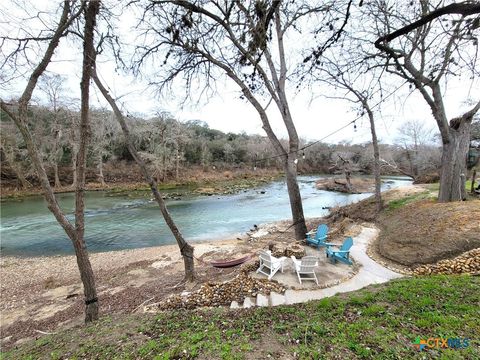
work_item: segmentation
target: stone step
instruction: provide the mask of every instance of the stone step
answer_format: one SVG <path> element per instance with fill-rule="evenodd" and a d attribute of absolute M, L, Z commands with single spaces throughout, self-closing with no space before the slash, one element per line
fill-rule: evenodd
<path fill-rule="evenodd" d="M 256 306 L 261 307 L 268 307 L 269 305 L 269 297 L 268 297 L 265 295 L 261 294 L 257 294 L 256 302 Z"/>
<path fill-rule="evenodd" d="M 230 307 L 231 309 L 246 308 L 250 308 L 255 306 L 260 307 L 277 306 L 286 304 L 286 299 L 285 295 L 279 294 L 274 292 L 270 292 L 272 293 L 268 296 L 261 294 L 257 295 L 256 299 L 249 297 L 245 297 L 243 304 L 240 304 L 236 301 L 232 301 Z"/>
<path fill-rule="evenodd" d="M 252 300 L 253 299 L 249 297 L 245 297 L 243 305 L 243 308 L 249 308 L 254 306 L 257 304 Z"/>
<path fill-rule="evenodd" d="M 230 306 L 231 309 L 236 309 L 240 308 L 240 306 L 237 301 L 232 301 L 231 305 Z"/>
<path fill-rule="evenodd" d="M 270 306 L 275 306 L 284 305 L 286 304 L 286 300 L 285 295 L 279 294 L 275 292 L 271 292 L 270 297 Z"/>

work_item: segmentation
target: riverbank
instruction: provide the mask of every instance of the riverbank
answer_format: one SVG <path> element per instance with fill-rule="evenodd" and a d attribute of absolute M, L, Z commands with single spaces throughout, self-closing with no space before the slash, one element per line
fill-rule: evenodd
<path fill-rule="evenodd" d="M 60 256 L 25 258 L 3 256 L 0 261 L 2 280 L 0 286 L 2 295 L 0 301 L 2 337 L 7 337 L 5 344 L 22 338 L 35 336 L 40 331 L 54 331 L 59 326 L 72 326 L 82 322 L 83 292 L 76 261 L 74 256 Z M 97 289 L 100 300 L 100 312 L 105 315 L 115 313 L 129 313 L 144 301 L 152 297 L 160 299 L 167 295 L 184 289 L 182 270 L 183 261 L 176 245 L 164 246 L 120 251 L 89 254 L 96 279 Z M 208 258 L 210 254 L 220 254 L 226 256 L 237 247 L 238 240 L 233 239 L 223 241 L 195 244 L 195 254 L 199 259 Z M 209 281 L 212 277 L 212 273 L 197 264 L 198 282 Z M 228 275 L 229 271 L 225 271 L 220 277 Z"/>
<path fill-rule="evenodd" d="M 233 259 L 251 255 L 251 260 L 243 265 L 256 267 L 256 252 L 275 244 L 276 249 L 284 248 L 294 242 L 294 230 L 287 220 L 260 226 L 254 231 L 234 239 L 197 242 L 193 242 L 195 259 L 196 282 L 189 284 L 183 283 L 183 262 L 177 245 L 173 245 L 89 254 L 94 271 L 102 315 L 127 314 L 139 310 L 144 302 L 160 302 L 170 296 L 187 290 L 194 291 L 206 283 L 231 280 L 242 271 L 240 267 L 218 269 L 210 266 L 210 261 L 224 259 Z M 83 290 L 74 256 L 57 256 L 26 258 L 3 256 L 0 260 L 0 267 L 2 275 L 0 305 L 3 346 L 10 346 L 24 338 L 31 338 L 40 334 L 81 324 L 83 320 Z M 332 285 L 348 278 L 354 273 L 354 268 L 337 266 L 329 264 L 332 268 Z M 340 242 L 344 234 L 354 235 L 356 230 L 350 231 L 341 223 L 338 228 L 332 228 L 330 240 Z M 315 228 L 321 220 L 317 218 L 307 220 L 307 228 Z M 310 283 L 302 285 L 294 281 L 295 287 L 308 289 L 316 284 Z"/>
<path fill-rule="evenodd" d="M 256 171 L 250 170 L 200 171 L 193 171 L 183 176 L 181 180 L 175 181 L 162 182 L 158 183 L 158 188 L 161 192 L 165 191 L 166 198 L 175 197 L 175 190 L 189 193 L 207 195 L 228 194 L 232 194 L 242 190 L 257 187 L 281 178 L 283 174 L 279 171 L 270 169 L 257 169 Z M 128 193 L 143 193 L 149 197 L 150 187 L 145 182 L 133 181 L 126 182 L 122 181 L 117 181 L 104 184 L 94 181 L 87 181 L 86 186 L 86 190 L 91 191 L 105 191 L 112 194 L 122 195 Z M 31 196 L 43 195 L 43 190 L 39 187 L 20 189 L 2 183 L 0 197 L 1 201 L 12 199 L 20 199 Z M 53 189 L 55 193 L 68 193 L 76 191 L 72 186 L 62 186 Z"/>

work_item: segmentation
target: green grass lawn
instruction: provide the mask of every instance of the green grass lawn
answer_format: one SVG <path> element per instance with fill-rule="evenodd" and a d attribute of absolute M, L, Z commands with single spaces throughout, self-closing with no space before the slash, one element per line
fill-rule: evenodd
<path fill-rule="evenodd" d="M 409 196 L 398 199 L 393 200 L 388 203 L 388 210 L 394 210 L 406 205 L 407 204 L 421 200 L 426 199 L 436 199 L 437 197 L 436 195 L 432 194 L 432 192 L 428 190 L 426 191 Z"/>
<path fill-rule="evenodd" d="M 466 191 L 469 192 L 470 192 L 472 183 L 471 180 L 467 180 L 466 183 Z M 480 178 L 479 180 L 478 178 L 475 182 L 474 186 L 476 187 L 479 183 Z"/>
<path fill-rule="evenodd" d="M 23 344 L 19 348 L 3 354 L 2 358 L 9 359 L 67 358 L 72 359 L 166 359 L 189 358 L 214 359 L 263 359 L 267 358 L 336 359 L 419 359 L 429 358 L 450 359 L 480 359 L 480 309 L 479 304 L 480 278 L 472 276 L 435 276 L 396 280 L 387 284 L 374 286 L 354 292 L 298 305 L 240 310 L 217 309 L 207 309 L 199 311 L 176 311 L 153 315 L 148 314 L 105 318 L 87 327 L 73 329 Z M 469 346 L 462 349 L 432 348 L 421 352 L 412 345 L 417 338 L 469 338 Z"/>
<path fill-rule="evenodd" d="M 432 192 L 436 191 L 437 192 L 438 192 L 440 184 L 438 183 L 433 183 L 428 185 L 428 189 Z M 470 192 L 471 186 L 471 179 L 465 181 L 465 188 L 468 194 Z M 479 179 L 477 179 L 475 183 L 475 186 L 478 185 L 479 181 Z"/>

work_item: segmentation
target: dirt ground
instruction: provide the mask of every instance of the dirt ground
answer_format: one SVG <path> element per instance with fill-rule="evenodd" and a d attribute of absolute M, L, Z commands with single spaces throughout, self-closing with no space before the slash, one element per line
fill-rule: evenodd
<path fill-rule="evenodd" d="M 57 256 L 55 257 L 23 258 L 5 257 L 1 259 L 1 272 L 2 276 L 0 308 L 1 314 L 1 336 L 3 345 L 7 347 L 20 339 L 33 337 L 59 329 L 83 323 L 84 298 L 78 270 L 73 256 Z M 182 269 L 183 262 L 176 246 L 159 247 L 104 253 L 91 254 L 91 261 L 95 274 L 101 315 L 136 312 L 143 303 L 159 301 L 171 294 L 179 293 L 185 290 Z M 237 244 L 239 240 L 218 241 L 213 244 L 196 244 L 194 253 L 201 261 L 211 258 L 213 253 L 221 257 L 228 257 L 234 249 L 240 253 L 246 254 L 247 248 Z M 217 269 L 197 261 L 196 266 L 197 282 L 189 286 L 194 289 L 199 284 L 212 280 L 222 281 L 232 277 L 237 269 Z"/>
<path fill-rule="evenodd" d="M 354 221 L 359 221 L 376 222 L 378 215 L 376 212 L 376 206 L 374 197 L 373 196 L 359 202 L 349 205 L 333 209 L 328 217 L 332 221 L 337 221 L 344 218 L 348 218 Z M 427 191 L 425 187 L 421 185 L 410 185 L 408 186 L 404 186 L 387 191 L 382 193 L 382 200 L 385 208 L 388 206 L 389 202 L 403 198 L 414 196 Z"/>
<path fill-rule="evenodd" d="M 383 256 L 395 262 L 406 266 L 413 267 L 422 264 L 431 264 L 443 259 L 454 257 L 472 249 L 480 248 L 480 200 L 450 203 L 439 203 L 428 199 L 405 205 L 387 215 L 382 215 L 378 221 L 381 231 L 379 238 L 376 244 L 378 252 Z"/>

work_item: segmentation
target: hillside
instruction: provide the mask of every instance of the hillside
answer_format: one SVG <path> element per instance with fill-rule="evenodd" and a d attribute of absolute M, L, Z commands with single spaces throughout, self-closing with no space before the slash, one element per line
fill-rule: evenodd
<path fill-rule="evenodd" d="M 375 203 L 372 197 L 351 205 L 335 209 L 329 217 L 331 221 L 338 221 L 346 218 L 355 221 L 362 221 L 375 222 L 381 231 L 379 236 L 373 247 L 383 258 L 391 261 L 396 265 L 414 267 L 420 264 L 434 263 L 445 258 L 451 258 L 469 250 L 480 247 L 480 200 L 472 198 L 468 201 L 461 202 L 439 203 L 435 201 L 437 190 L 435 185 L 417 185 L 392 190 L 382 194 L 384 203 L 384 210 L 379 214 L 375 214 Z"/>
<path fill-rule="evenodd" d="M 377 248 L 380 254 L 389 259 L 400 264 L 411 267 L 421 264 L 434 263 L 441 259 L 450 258 L 472 249 L 480 248 L 480 200 L 456 203 L 438 203 L 430 199 L 426 199 L 406 204 L 398 208 L 390 210 L 390 214 L 382 216 L 379 221 L 382 231 L 377 243 Z"/>

